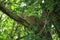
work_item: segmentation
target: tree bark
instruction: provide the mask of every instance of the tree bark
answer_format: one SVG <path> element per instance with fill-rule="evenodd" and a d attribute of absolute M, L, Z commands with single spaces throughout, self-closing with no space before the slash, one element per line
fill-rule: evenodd
<path fill-rule="evenodd" d="M 20 23 L 26 27 L 29 27 L 30 25 L 27 21 L 17 15 L 16 15 L 10 10 L 5 7 L 4 4 L 0 3 L 0 10 L 11 18 Z"/>

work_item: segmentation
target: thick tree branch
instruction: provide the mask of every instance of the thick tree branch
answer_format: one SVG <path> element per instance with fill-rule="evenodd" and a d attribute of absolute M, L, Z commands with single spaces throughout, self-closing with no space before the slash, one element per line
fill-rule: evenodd
<path fill-rule="evenodd" d="M 19 16 L 14 14 L 13 12 L 5 7 L 3 3 L 2 5 L 0 2 L 0 10 L 10 17 L 11 18 L 20 23 L 29 29 L 32 29 L 30 28 L 34 29 L 34 27 L 33 23 L 29 23 L 24 19 Z M 39 19 L 36 19 L 36 21 L 39 21 L 37 23 L 39 24 L 39 28 L 38 31 L 41 31 L 43 28 L 44 23 L 43 20 Z M 29 19 L 26 20 L 28 20 L 31 22 L 34 22 L 35 24 L 35 18 L 33 17 L 28 17 Z M 31 20 L 29 20 L 30 19 L 31 18 Z"/>
<path fill-rule="evenodd" d="M 20 23 L 26 27 L 29 27 L 30 24 L 25 20 L 17 15 L 14 14 L 11 10 L 7 9 L 4 5 L 0 3 L 0 10 L 10 17 L 11 18 Z"/>

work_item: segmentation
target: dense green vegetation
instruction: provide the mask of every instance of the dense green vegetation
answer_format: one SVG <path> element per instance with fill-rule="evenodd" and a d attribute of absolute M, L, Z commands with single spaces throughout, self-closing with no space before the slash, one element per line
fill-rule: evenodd
<path fill-rule="evenodd" d="M 60 0 L 0 0 L 0 40 L 60 40 Z"/>

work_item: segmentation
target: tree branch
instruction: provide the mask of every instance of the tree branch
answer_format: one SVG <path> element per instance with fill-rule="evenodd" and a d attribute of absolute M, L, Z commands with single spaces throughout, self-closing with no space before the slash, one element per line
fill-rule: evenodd
<path fill-rule="evenodd" d="M 5 5 L 0 3 L 0 9 L 3 12 L 11 18 L 20 23 L 29 29 L 34 29 L 34 26 L 33 23 L 30 24 L 30 23 L 27 22 L 25 19 L 21 18 L 20 16 L 16 15 L 12 11 L 8 9 L 4 6 Z M 38 18 L 37 20 L 39 25 L 39 29 L 38 29 L 40 32 L 43 28 L 44 23 L 43 20 L 40 20 L 38 21 Z M 29 20 L 30 22 L 35 21 L 34 16 L 33 19 L 31 18 L 32 19 L 31 21 L 29 20 L 30 18 L 26 20 Z M 35 23 L 35 22 L 34 22 Z M 32 25 L 31 25 L 32 24 Z"/>
<path fill-rule="evenodd" d="M 26 27 L 29 27 L 30 24 L 24 19 L 20 17 L 17 15 L 16 15 L 10 10 L 5 7 L 4 4 L 0 3 L 0 10 L 11 18 L 20 23 Z"/>

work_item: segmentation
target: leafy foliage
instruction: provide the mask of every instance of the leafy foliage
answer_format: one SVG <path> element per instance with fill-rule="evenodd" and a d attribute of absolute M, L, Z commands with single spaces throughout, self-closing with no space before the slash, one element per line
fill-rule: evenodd
<path fill-rule="evenodd" d="M 60 17 L 59 19 L 60 15 L 60 11 L 59 13 L 60 9 L 60 2 L 59 4 L 60 1 L 58 0 L 0 0 L 0 36 L 0 40 L 60 40 Z M 24 27 L 27 25 L 29 27 Z M 1 8 L 2 7 L 4 6 L 4 8 Z M 29 22 L 29 26 L 28 24 Z"/>

